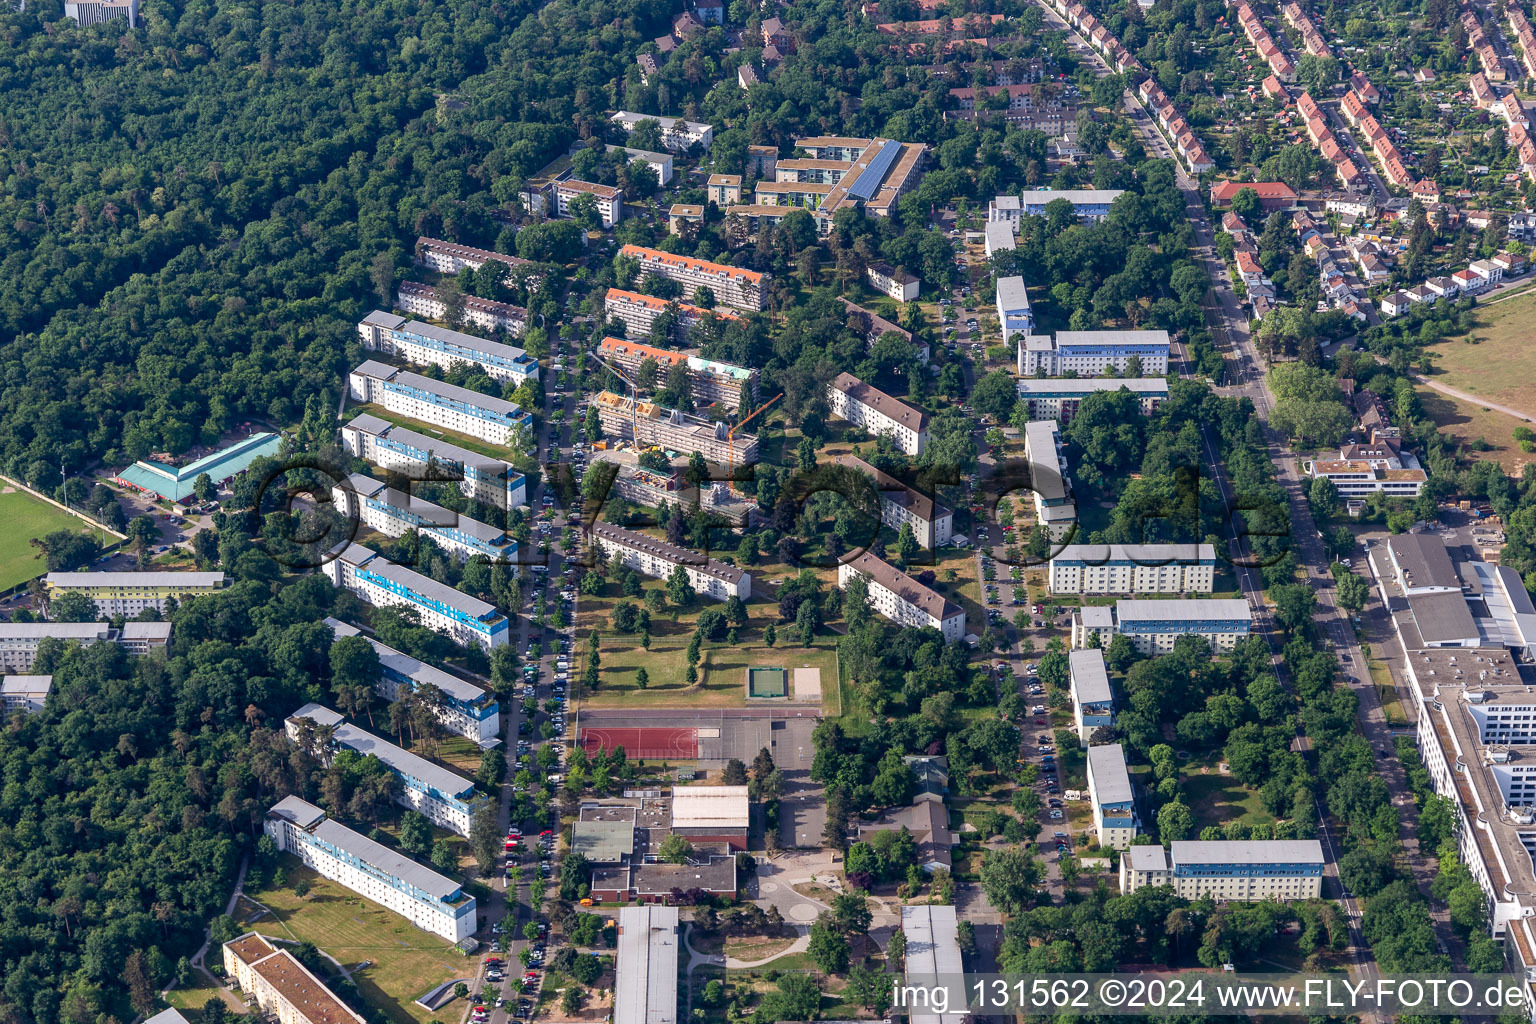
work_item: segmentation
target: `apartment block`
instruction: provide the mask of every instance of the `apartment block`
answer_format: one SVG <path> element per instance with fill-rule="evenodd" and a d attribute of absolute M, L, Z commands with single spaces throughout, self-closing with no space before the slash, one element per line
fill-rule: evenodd
<path fill-rule="evenodd" d="M 349 474 L 347 481 L 332 486 L 333 508 L 349 519 L 354 519 L 371 529 L 393 539 L 414 530 L 463 562 L 476 555 L 484 555 L 494 563 L 517 563 L 518 544 L 504 528 L 495 527 L 386 485 L 384 481 L 359 474 Z"/>
<path fill-rule="evenodd" d="M 1126 635 L 1141 654 L 1162 654 L 1172 651 L 1177 640 L 1183 635 L 1195 635 L 1207 640 L 1215 651 L 1229 651 L 1251 633 L 1251 609 L 1244 599 L 1126 599 L 1113 606 L 1083 607 L 1072 614 L 1072 648 L 1086 649 L 1089 636 L 1096 633 L 1101 647 L 1106 647 L 1115 635 Z"/>
<path fill-rule="evenodd" d="M 1025 378 L 1018 381 L 1019 401 L 1025 405 L 1031 420 L 1057 420 L 1064 424 L 1070 422 L 1087 396 L 1098 392 L 1127 390 L 1136 396 L 1143 415 L 1149 415 L 1168 399 L 1168 385 L 1166 379 L 1156 377 L 1130 378 L 1079 377 L 1075 378 Z"/>
<path fill-rule="evenodd" d="M 53 677 L 49 675 L 6 675 L 0 678 L 0 711 L 8 715 L 14 712 L 32 713 L 43 710 L 48 695 L 51 690 Z"/>
<path fill-rule="evenodd" d="M 224 572 L 131 571 L 115 572 L 49 572 L 44 579 L 49 602 L 64 592 L 82 592 L 94 601 L 97 614 L 104 618 L 120 616 L 134 617 L 148 608 L 164 614 L 171 599 L 183 600 L 188 597 L 216 593 L 226 586 Z"/>
<path fill-rule="evenodd" d="M 1026 286 L 1021 276 L 1011 276 L 998 279 L 995 292 L 997 311 L 1005 345 L 1016 335 L 1029 336 L 1034 323 Z"/>
<path fill-rule="evenodd" d="M 664 186 L 670 184 L 674 175 L 674 157 L 668 153 L 660 153 L 628 147 L 609 147 L 610 152 L 615 149 L 623 152 L 629 157 L 631 162 L 638 160 L 650 167 L 657 175 L 659 185 Z"/>
<path fill-rule="evenodd" d="M 822 205 L 838 186 L 830 184 L 806 182 L 793 180 L 770 181 L 760 180 L 756 185 L 753 196 L 754 203 L 758 205 L 796 207 L 815 211 Z"/>
<path fill-rule="evenodd" d="M 867 551 L 852 560 L 840 563 L 838 570 L 838 586 L 845 591 L 851 579 L 860 578 L 866 581 L 870 604 L 874 611 L 883 617 L 906 627 L 933 628 L 941 632 L 947 644 L 957 642 L 965 636 L 966 616 L 962 607 L 920 583 L 902 571 Z"/>
<path fill-rule="evenodd" d="M 883 262 L 876 262 L 868 265 L 866 269 L 866 278 L 874 289 L 899 302 L 915 301 L 920 293 L 920 282 L 917 277 Z"/>
<path fill-rule="evenodd" d="M 73 642 L 85 646 L 99 642 L 115 642 L 131 654 L 142 654 L 166 648 L 172 628 L 169 622 L 131 622 L 125 622 L 121 629 L 113 629 L 109 622 L 68 623 L 56 622 L 0 622 L 0 669 L 7 673 L 28 673 L 36 661 L 40 645 L 45 639 L 53 638 L 65 643 Z"/>
<path fill-rule="evenodd" d="M 589 540 L 599 547 L 605 559 L 620 558 L 626 566 L 643 575 L 660 579 L 669 578 L 678 566 L 683 566 L 695 593 L 722 602 L 733 596 L 746 600 L 751 597 L 752 577 L 742 570 L 696 552 L 674 546 L 643 534 L 627 530 L 602 522 L 594 522 L 590 528 Z"/>
<path fill-rule="evenodd" d="M 937 503 L 931 496 L 909 487 L 873 466 L 852 455 L 841 455 L 832 460 L 837 464 L 857 470 L 871 479 L 880 497 L 882 523 L 898 533 L 903 525 L 910 525 L 915 538 L 923 548 L 929 550 L 949 544 L 953 535 L 953 512 Z"/>
<path fill-rule="evenodd" d="M 1213 589 L 1216 559 L 1214 547 L 1208 544 L 1074 545 L 1062 548 L 1050 561 L 1049 584 L 1052 594 L 1167 594 L 1210 593 Z"/>
<path fill-rule="evenodd" d="M 1061 540 L 1073 530 L 1077 521 L 1075 503 L 1061 451 L 1062 444 L 1058 424 L 1052 420 L 1027 422 L 1024 430 L 1025 454 L 1030 474 L 1030 492 L 1036 520 L 1047 532 L 1052 541 Z"/>
<path fill-rule="evenodd" d="M 433 704 L 434 715 L 448 729 L 486 748 L 499 744 L 499 705 L 494 695 L 467 681 L 398 651 L 365 635 L 356 627 L 329 616 L 323 621 L 335 638 L 361 636 L 373 647 L 379 658 L 380 676 L 375 689 L 384 699 L 393 702 L 421 688 L 430 687 L 442 698 Z"/>
<path fill-rule="evenodd" d="M 510 270 L 531 269 L 537 265 L 530 261 L 517 257 L 447 241 L 423 236 L 418 238 L 414 254 L 416 264 L 444 274 L 456 274 L 463 269 L 478 270 L 489 260 L 504 263 Z M 537 288 L 540 278 L 536 275 L 527 278 L 530 287 Z"/>
<path fill-rule="evenodd" d="M 740 409 L 744 384 L 750 400 L 756 401 L 758 371 L 700 357 L 696 350 L 684 351 L 664 349 L 616 338 L 608 337 L 599 342 L 598 353 L 605 361 L 613 364 L 632 376 L 638 374 L 640 365 L 647 359 L 654 360 L 658 369 L 658 381 L 664 383 L 669 369 L 676 364 L 687 368 L 693 402 L 699 407 L 718 404 L 731 411 Z"/>
<path fill-rule="evenodd" d="M 67 0 L 64 4 L 64 15 L 83 27 L 104 23 L 115 20 L 126 20 L 130 29 L 137 26 L 139 4 L 137 0 Z"/>
<path fill-rule="evenodd" d="M 446 632 L 460 644 L 474 643 L 491 650 L 509 643 L 510 631 L 508 618 L 492 605 L 458 591 L 431 578 L 390 562 L 372 549 L 353 543 L 345 546 L 338 555 L 325 565 L 326 574 L 334 585 L 348 590 L 376 607 L 407 606 L 415 610 L 423 625 Z"/>
<path fill-rule="evenodd" d="M 437 479 L 456 482 L 464 495 L 503 510 L 526 505 L 526 478 L 508 463 L 472 452 L 452 444 L 391 423 L 371 414 L 360 414 L 341 428 L 342 445 L 349 453 L 384 469 L 397 471 L 413 479 Z"/>
<path fill-rule="evenodd" d="M 264 1016 L 281 1024 L 366 1024 L 363 1017 L 348 1007 L 286 949 L 279 950 L 272 942 L 256 932 L 249 932 L 222 945 L 222 957 L 225 974 L 262 1012 Z"/>
<path fill-rule="evenodd" d="M 363 757 L 374 756 L 400 781 L 395 793 L 395 802 L 421 813 L 438 826 L 467 837 L 475 813 L 490 802 L 488 797 L 476 790 L 471 780 L 348 723 L 339 713 L 314 703 L 304 705 L 285 721 L 285 732 L 295 744 L 315 746 L 329 733 L 331 749 L 317 749 L 318 755 L 327 760 L 335 749 L 347 749 Z"/>
<path fill-rule="evenodd" d="M 358 333 L 363 349 L 398 358 L 417 365 L 435 365 L 447 370 L 466 363 L 478 367 L 494 380 L 518 384 L 539 374 L 539 363 L 523 349 L 375 310 L 358 323 Z M 402 283 L 400 295 L 404 296 L 406 286 Z"/>
<path fill-rule="evenodd" d="M 527 312 L 523 307 L 464 294 L 462 314 L 464 323 L 488 331 L 502 330 L 509 336 L 516 337 L 521 335 L 526 325 Z M 418 282 L 402 281 L 397 288 L 397 307 L 412 316 L 442 321 L 447 317 L 447 305 L 438 289 Z M 537 369 L 536 363 L 525 376 L 532 376 Z"/>
<path fill-rule="evenodd" d="M 655 273 L 679 284 L 690 298 L 699 287 L 709 287 L 717 301 L 733 307 L 759 311 L 765 308 L 768 275 L 745 269 L 695 259 L 637 245 L 625 245 L 618 255 L 638 261 L 640 278 L 649 273 Z"/>
<path fill-rule="evenodd" d="M 648 402 L 636 402 L 631 398 L 604 391 L 593 397 L 592 404 L 597 410 L 604 435 L 611 439 L 632 441 L 642 447 L 655 446 L 687 455 L 697 451 L 708 461 L 720 464 L 741 465 L 755 461 L 757 450 L 757 436 L 739 432 L 732 436 L 726 424 L 707 420 Z"/>
<path fill-rule="evenodd" d="M 1139 832 L 1139 821 L 1123 748 L 1120 744 L 1093 746 L 1088 747 L 1086 774 L 1093 815 L 1093 827 L 1101 846 L 1125 851 Z"/>
<path fill-rule="evenodd" d="M 612 465 L 616 471 L 605 497 L 617 497 L 643 507 L 658 508 L 664 503 L 690 509 L 696 501 L 702 509 L 727 521 L 734 527 L 744 527 L 756 501 L 732 491 L 726 482 L 706 482 L 698 487 L 690 484 L 685 476 L 686 460 L 678 457 L 662 471 L 640 465 L 638 454 L 631 449 L 610 449 L 593 453 L 590 466 L 593 470 L 600 464 Z"/>
<path fill-rule="evenodd" d="M 1043 376 L 1058 377 L 1074 370 L 1078 377 L 1102 376 L 1112 368 L 1116 373 L 1129 376 L 1128 369 L 1132 358 L 1139 360 L 1141 376 L 1164 376 L 1168 373 L 1169 337 L 1164 330 L 1104 330 L 1100 331 L 1058 332 L 1053 338 L 1046 335 L 1029 335 L 1020 340 L 1018 351 L 1018 374 L 1023 377 Z"/>
<path fill-rule="evenodd" d="M 605 296 L 605 315 L 610 319 L 620 319 L 625 325 L 625 334 L 631 338 L 647 338 L 657 320 L 666 314 L 673 314 L 673 335 L 679 343 L 687 344 L 696 329 L 712 316 L 728 322 L 739 322 L 740 318 L 728 310 L 710 310 L 688 304 L 610 287 Z"/>
<path fill-rule="evenodd" d="M 1025 192 L 1018 196 L 997 196 L 988 206 L 988 221 L 1010 223 L 1016 227 L 1022 216 L 1046 217 L 1046 209 L 1053 201 L 1064 200 L 1071 205 L 1073 215 L 1080 220 L 1090 222 L 1101 221 L 1107 217 L 1111 207 L 1124 190 L 1082 189 L 1043 189 Z"/>
<path fill-rule="evenodd" d="M 429 378 L 370 358 L 349 373 L 349 395 L 356 401 L 376 404 L 389 411 L 495 444 L 509 444 L 514 427 L 532 428 L 532 416 L 517 404 Z"/>
<path fill-rule="evenodd" d="M 989 260 L 1002 252 L 1016 250 L 1015 230 L 1009 223 L 998 221 L 989 221 L 984 228 L 984 252 Z"/>
<path fill-rule="evenodd" d="M 889 436 L 898 449 L 911 456 L 919 456 L 928 439 L 927 413 L 898 400 L 845 372 L 838 375 L 828 386 L 828 402 L 833 416 L 862 427 L 872 434 Z"/>
<path fill-rule="evenodd" d="M 1325 859 L 1319 840 L 1257 840 L 1253 841 L 1173 841 L 1166 851 L 1162 845 L 1131 846 L 1121 857 L 1120 888 L 1125 895 L 1147 886 L 1172 886 L 1179 896 L 1189 900 L 1209 898 L 1219 901 L 1257 902 L 1267 900 L 1286 902 L 1320 898 Z"/>
<path fill-rule="evenodd" d="M 840 299 L 848 318 L 848 327 L 864 336 L 867 346 L 871 349 L 886 333 L 895 334 L 914 348 L 920 362 L 927 364 L 931 357 L 930 346 L 920 338 L 915 337 L 908 331 L 881 316 L 846 299 Z"/>
<path fill-rule="evenodd" d="M 1093 733 L 1097 728 L 1113 726 L 1114 708 L 1113 695 L 1102 651 L 1097 649 L 1069 651 L 1069 695 L 1073 711 L 1075 730 L 1084 749 L 1088 747 Z"/>
<path fill-rule="evenodd" d="M 403 917 L 418 927 L 456 943 L 477 931 L 476 901 L 462 885 L 328 818 L 322 809 L 296 796 L 288 796 L 273 806 L 266 816 L 264 830 L 281 852 L 290 853 L 312 870 Z"/>
<path fill-rule="evenodd" d="M 707 199 L 722 209 L 730 205 L 740 204 L 742 197 L 742 175 L 716 173 L 710 175 L 706 182 Z"/>
<path fill-rule="evenodd" d="M 705 123 L 689 121 L 679 118 L 641 114 L 620 110 L 609 119 L 628 136 L 642 121 L 651 120 L 659 123 L 665 148 L 672 152 L 685 152 L 695 145 L 707 150 L 711 147 L 713 139 L 713 128 Z"/>
<path fill-rule="evenodd" d="M 623 216 L 623 191 L 615 187 L 573 179 L 554 182 L 553 188 L 556 204 L 556 214 L 560 217 L 572 217 L 571 205 L 580 195 L 590 195 L 593 199 L 602 227 L 610 230 Z"/>

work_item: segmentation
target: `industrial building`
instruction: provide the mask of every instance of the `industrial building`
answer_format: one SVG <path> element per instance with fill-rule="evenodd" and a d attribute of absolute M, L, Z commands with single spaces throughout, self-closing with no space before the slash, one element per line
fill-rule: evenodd
<path fill-rule="evenodd" d="M 503 510 L 526 505 L 526 478 L 509 463 L 472 452 L 446 441 L 427 436 L 366 413 L 357 416 L 341 428 L 342 443 L 347 452 L 384 469 L 400 472 L 414 480 L 438 479 L 455 482 L 465 496 Z"/>
<path fill-rule="evenodd" d="M 1066 424 L 1075 416 L 1083 400 L 1091 394 L 1127 390 L 1136 396 L 1141 414 L 1149 415 L 1168 399 L 1168 385 L 1166 379 L 1157 377 L 1134 378 L 1077 377 L 1073 378 L 1020 379 L 1017 384 L 1019 401 L 1027 408 L 1031 420 L 1054 419 Z"/>
<path fill-rule="evenodd" d="M 614 990 L 613 1024 L 678 1024 L 678 992 L 679 912 L 674 906 L 621 907 L 618 911 L 618 936 Z"/>
<path fill-rule="evenodd" d="M 103 618 L 134 617 L 147 609 L 165 614 L 171 599 L 181 601 L 188 597 L 216 593 L 226 586 L 226 577 L 224 572 L 169 571 L 49 572 L 44 579 L 49 602 L 66 592 L 84 593 L 94 601 L 97 615 Z"/>
<path fill-rule="evenodd" d="M 1016 372 L 1022 377 L 1059 377 L 1073 370 L 1079 378 L 1102 376 L 1112 367 L 1119 375 L 1136 376 L 1128 371 L 1132 359 L 1139 361 L 1140 374 L 1146 376 L 1164 376 L 1168 373 L 1169 335 L 1164 330 L 1104 330 L 1100 331 L 1062 331 L 1053 336 L 1028 334 L 1019 341 Z"/>
<path fill-rule="evenodd" d="M 1189 900 L 1209 898 L 1219 901 L 1257 902 L 1267 900 L 1286 902 L 1320 898 L 1325 859 L 1319 840 L 1254 840 L 1250 841 L 1173 841 L 1167 851 L 1160 845 L 1131 846 L 1122 856 L 1119 868 L 1121 892 L 1127 894 L 1148 886 L 1172 886 L 1179 896 Z"/>
<path fill-rule="evenodd" d="M 590 528 L 589 540 L 599 546 L 605 559 L 619 558 L 627 567 L 652 578 L 667 579 L 679 565 L 683 567 L 694 590 L 698 595 L 721 601 L 735 596 L 747 601 L 751 596 L 752 580 L 750 575 L 741 569 L 650 537 L 603 522 L 594 522 Z"/>
<path fill-rule="evenodd" d="M 539 363 L 523 349 L 479 338 L 453 330 L 375 310 L 358 323 L 358 333 L 363 348 L 420 365 L 436 365 L 446 370 L 465 364 L 476 366 L 494 380 L 516 384 L 539 375 Z"/>
<path fill-rule="evenodd" d="M 347 589 L 375 607 L 408 606 L 415 610 L 424 626 L 447 633 L 460 644 L 475 643 L 489 650 L 509 643 L 509 620 L 494 606 L 405 567 L 394 564 L 371 549 L 354 543 L 348 543 L 325 566 L 325 572 L 335 586 Z"/>
<path fill-rule="evenodd" d="M 731 466 L 750 464 L 756 461 L 758 439 L 756 435 L 737 432 L 733 437 L 727 424 L 706 419 L 663 407 L 651 402 L 635 402 L 632 398 L 605 391 L 592 397 L 592 406 L 597 409 L 604 436 L 611 439 L 635 442 L 640 448 L 655 447 L 687 455 L 697 451 L 709 462 Z"/>
<path fill-rule="evenodd" d="M 519 427 L 532 430 L 532 416 L 517 404 L 440 381 L 369 358 L 351 371 L 348 378 L 349 395 L 355 401 L 375 404 L 391 412 L 495 444 L 504 445 L 511 443 L 513 430 Z"/>
<path fill-rule="evenodd" d="M 62 622 L 0 622 L 0 669 L 7 673 L 27 673 L 34 666 L 41 641 L 52 638 L 85 646 L 99 642 L 115 642 L 131 654 L 142 654 L 166 648 L 172 628 L 170 622 L 148 622 L 128 621 L 119 629 L 114 629 L 109 622 L 66 623 Z"/>
<path fill-rule="evenodd" d="M 282 851 L 293 855 L 312 870 L 403 917 L 416 926 L 456 943 L 477 931 L 476 901 L 462 885 L 328 818 L 322 809 L 291 794 L 273 806 L 266 816 L 264 831 Z"/>
<path fill-rule="evenodd" d="M 328 616 L 324 621 L 335 637 L 361 636 L 374 648 L 379 660 L 380 674 L 374 689 L 386 700 L 393 702 L 421 687 L 432 687 L 441 698 L 430 705 L 436 718 L 448 729 L 471 740 L 484 749 L 500 744 L 499 705 L 494 694 L 456 676 L 416 659 L 363 634 L 357 627 Z"/>
<path fill-rule="evenodd" d="M 1114 721 L 1114 704 L 1113 695 L 1102 651 L 1097 649 L 1069 651 L 1069 692 L 1075 727 L 1081 746 L 1086 749 L 1093 733 L 1098 728 L 1112 726 Z"/>
<path fill-rule="evenodd" d="M 359 474 L 349 474 L 346 481 L 332 486 L 332 505 L 340 514 L 388 537 L 396 538 L 414 530 L 463 562 L 476 555 L 483 555 L 499 564 L 516 564 L 519 543 L 503 528 L 493 526 L 391 487 L 376 478 Z"/>
<path fill-rule="evenodd" d="M 1049 586 L 1051 594 L 1171 594 L 1212 593 L 1214 585 L 1216 557 L 1214 546 L 1207 544 L 1073 545 L 1064 546 L 1050 559 Z"/>
<path fill-rule="evenodd" d="M 1123 748 L 1120 744 L 1093 746 L 1088 747 L 1086 775 L 1093 814 L 1093 828 L 1102 846 L 1120 850 L 1128 849 L 1139 832 L 1139 820 Z"/>
<path fill-rule="evenodd" d="M 1171 652 L 1180 636 L 1193 635 L 1206 639 L 1214 651 L 1228 651 L 1250 634 L 1251 610 L 1247 602 L 1241 599 L 1120 600 L 1113 606 L 1091 606 L 1078 609 L 1072 616 L 1072 648 L 1087 648 L 1089 635 L 1098 635 L 1100 647 L 1106 647 L 1115 635 L 1127 635 L 1139 653 L 1160 654 Z"/>
<path fill-rule="evenodd" d="M 928 439 L 927 414 L 922 410 L 898 400 L 848 373 L 839 373 L 828 385 L 827 396 L 832 415 L 863 428 L 871 434 L 888 436 L 900 451 L 912 456 L 920 455 Z"/>
<path fill-rule="evenodd" d="M 395 794 L 396 802 L 423 814 L 436 825 L 467 837 L 476 811 L 490 800 L 477 790 L 471 780 L 346 722 L 341 714 L 317 704 L 304 704 L 285 721 L 285 730 L 290 740 L 302 747 L 315 742 L 329 729 L 333 749 L 344 748 L 364 757 L 375 756 L 399 781 Z M 327 762 L 332 751 L 320 749 L 315 752 Z"/>
<path fill-rule="evenodd" d="M 866 581 L 870 605 L 880 615 L 903 626 L 938 629 L 947 643 L 957 642 L 965 636 L 966 615 L 963 607 L 925 586 L 895 567 L 866 551 L 850 561 L 840 563 L 838 569 L 838 587 L 846 591 L 850 581 L 857 577 Z"/>
<path fill-rule="evenodd" d="M 269 1018 L 280 1024 L 366 1024 L 364 1018 L 347 1006 L 286 949 L 279 950 L 273 943 L 258 933 L 248 932 L 222 945 L 222 958 L 225 975 Z"/>
<path fill-rule="evenodd" d="M 834 458 L 833 463 L 857 470 L 871 479 L 880 497 L 882 523 L 898 533 L 903 525 L 910 525 L 915 538 L 923 548 L 929 550 L 949 544 L 953 535 L 953 512 L 936 502 L 932 497 L 906 485 L 853 455 L 842 455 Z"/>

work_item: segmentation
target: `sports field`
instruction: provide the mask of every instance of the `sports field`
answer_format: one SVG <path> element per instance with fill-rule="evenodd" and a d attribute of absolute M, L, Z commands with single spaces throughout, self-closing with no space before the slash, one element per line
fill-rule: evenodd
<path fill-rule="evenodd" d="M 627 638 L 604 639 L 601 644 L 600 686 L 595 692 L 582 694 L 583 705 L 602 708 L 706 707 L 742 707 L 745 703 L 744 681 L 747 670 L 773 666 L 789 669 L 805 666 L 820 668 L 822 680 L 837 679 L 837 652 L 830 638 L 821 637 L 813 647 L 803 648 L 795 642 L 780 642 L 778 646 L 704 647 L 699 667 L 699 682 L 690 688 L 685 681 L 686 664 L 685 645 L 671 641 L 654 643 L 648 652 Z M 649 685 L 643 691 L 635 684 L 639 667 L 646 667 Z M 824 686 L 824 700 L 836 703 L 836 692 Z"/>
<path fill-rule="evenodd" d="M 777 698 L 786 696 L 788 692 L 787 675 L 784 669 L 779 667 L 754 667 L 747 669 L 748 683 L 748 696 L 759 698 Z"/>
<path fill-rule="evenodd" d="M 277 938 L 310 942 L 348 968 L 364 999 L 383 1013 L 394 1024 L 428 1024 L 435 1016 L 412 1000 L 449 979 L 473 976 L 474 965 L 447 941 L 413 926 L 410 922 L 299 865 L 295 858 L 283 857 L 287 884 L 281 888 L 270 887 L 249 895 L 272 912 L 249 920 L 248 929 Z M 301 878 L 310 884 L 310 892 L 300 900 L 292 888 Z M 446 1012 L 456 1019 L 463 1003 L 449 1005 Z M 355 969 L 362 961 L 372 961 L 367 968 Z"/>
<path fill-rule="evenodd" d="M 1434 357 L 1435 372 L 1430 379 L 1457 389 L 1536 416 L 1536 362 L 1530 355 L 1532 342 L 1536 337 L 1536 291 L 1478 307 L 1474 312 L 1476 326 L 1464 337 L 1448 339 L 1427 349 Z M 1490 437 L 1489 441 L 1507 441 L 1508 437 L 1496 439 Z"/>
<path fill-rule="evenodd" d="M 0 532 L 0 589 L 8 589 L 47 572 L 46 563 L 29 541 L 59 530 L 82 531 L 90 528 L 84 521 L 24 492 L 6 485 L 0 491 L 0 522 L 5 526 Z M 97 527 L 96 531 L 103 544 L 109 543 L 115 538 Z"/>

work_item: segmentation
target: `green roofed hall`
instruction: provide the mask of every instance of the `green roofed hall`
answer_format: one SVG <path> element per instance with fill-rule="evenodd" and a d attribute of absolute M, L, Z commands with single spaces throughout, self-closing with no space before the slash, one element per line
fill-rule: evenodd
<path fill-rule="evenodd" d="M 140 491 L 178 502 L 193 497 L 195 480 L 202 474 L 207 473 L 216 486 L 244 471 L 257 458 L 277 455 L 282 441 L 277 433 L 264 432 L 254 434 L 182 467 L 175 467 L 148 460 L 141 460 L 123 470 L 113 481 Z"/>

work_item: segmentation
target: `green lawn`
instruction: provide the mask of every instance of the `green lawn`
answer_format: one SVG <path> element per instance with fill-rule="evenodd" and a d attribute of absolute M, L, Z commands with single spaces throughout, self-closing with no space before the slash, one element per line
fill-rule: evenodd
<path fill-rule="evenodd" d="M 278 938 L 308 941 L 349 968 L 367 959 L 372 965 L 351 975 L 364 998 L 395 1024 L 428 1024 L 435 1016 L 412 1001 L 448 979 L 473 976 L 474 964 L 446 941 L 412 925 L 409 921 L 304 868 L 294 858 L 283 858 L 288 883 L 282 888 L 268 888 L 250 895 L 272 911 L 251 923 L 250 929 Z M 463 1004 L 451 1003 L 436 1014 L 443 1019 L 458 1019 Z M 308 881 L 311 891 L 301 900 L 291 888 L 301 879 Z"/>
<path fill-rule="evenodd" d="M 1257 793 L 1228 775 L 1211 772 L 1207 774 L 1185 774 L 1180 782 L 1180 791 L 1195 817 L 1195 833 L 1208 826 L 1222 826 L 1234 821 L 1249 825 L 1274 823 L 1276 819 L 1265 811 Z"/>
<path fill-rule="evenodd" d="M 60 530 L 77 532 L 94 530 L 105 547 L 116 540 L 102 528 L 90 526 L 82 520 L 7 484 L 0 492 L 0 521 L 8 524 L 0 534 L 0 589 L 8 589 L 45 573 L 47 568 L 30 541 Z"/>
<path fill-rule="evenodd" d="M 591 707 L 687 706 L 743 706 L 746 702 L 744 676 L 747 666 L 816 667 L 821 669 L 824 704 L 835 714 L 837 699 L 838 663 L 834 637 L 819 636 L 814 647 L 806 648 L 788 640 L 787 629 L 780 633 L 781 642 L 776 647 L 705 645 L 702 651 L 698 684 L 686 686 L 686 643 L 654 641 L 648 651 L 639 646 L 635 637 L 611 637 L 601 642 L 600 688 L 583 699 Z M 643 666 L 648 672 L 648 687 L 643 691 L 634 683 L 638 669 Z M 775 701 L 756 701 L 769 705 Z"/>

